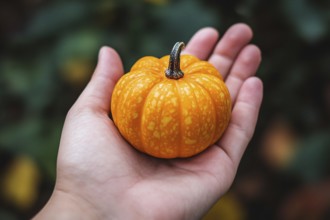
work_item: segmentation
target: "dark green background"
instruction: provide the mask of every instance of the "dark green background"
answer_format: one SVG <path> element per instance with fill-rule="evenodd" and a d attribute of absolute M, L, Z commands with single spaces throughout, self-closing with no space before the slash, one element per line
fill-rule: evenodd
<path fill-rule="evenodd" d="M 243 207 L 246 219 L 330 219 L 330 126 L 329 122 L 330 110 L 330 2 L 326 0 L 281 0 L 273 1 L 251 0 L 183 0 L 179 1 L 169 0 L 140 1 L 136 0 L 55 1 L 27 0 L 0 2 L 0 172 L 0 179 L 4 177 L 11 163 L 20 155 L 25 155 L 33 159 L 37 164 L 42 177 L 38 186 L 39 193 L 37 202 L 29 209 L 23 211 L 0 196 L 0 219 L 23 219 L 30 218 L 40 209 L 50 196 L 55 178 L 55 166 L 60 134 L 66 113 L 86 84 L 96 64 L 98 50 L 103 45 L 108 45 L 116 49 L 122 57 L 127 72 L 137 58 L 147 55 L 160 56 L 168 54 L 175 41 L 187 41 L 200 27 L 211 26 L 217 28 L 221 34 L 234 23 L 244 22 L 251 26 L 254 32 L 253 43 L 261 48 L 263 58 L 261 66 L 257 74 L 264 82 L 264 99 L 255 135 L 244 157 L 235 182 L 231 190 Z M 266 156 L 273 153 L 267 147 L 265 139 L 276 140 L 277 136 L 272 137 L 272 133 L 279 121 L 287 130 L 282 132 L 294 138 L 293 154 L 288 163 L 279 167 Z M 247 180 L 254 180 L 253 184 L 261 184 L 257 192 L 241 191 Z M 300 207 L 287 201 L 307 201 Z M 282 210 L 295 210 L 298 214 L 290 215 Z"/>

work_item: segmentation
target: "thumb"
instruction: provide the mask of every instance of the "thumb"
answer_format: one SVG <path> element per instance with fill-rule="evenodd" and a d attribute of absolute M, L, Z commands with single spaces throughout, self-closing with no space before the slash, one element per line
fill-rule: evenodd
<path fill-rule="evenodd" d="M 110 111 L 110 103 L 113 89 L 115 85 L 118 80 L 123 74 L 123 67 L 122 62 L 117 52 L 113 49 L 105 46 L 100 49 L 99 54 L 98 63 L 92 77 L 90 81 L 74 105 L 80 109 L 83 108 L 87 108 L 92 109 L 95 111 L 99 111 L 107 113 Z"/>

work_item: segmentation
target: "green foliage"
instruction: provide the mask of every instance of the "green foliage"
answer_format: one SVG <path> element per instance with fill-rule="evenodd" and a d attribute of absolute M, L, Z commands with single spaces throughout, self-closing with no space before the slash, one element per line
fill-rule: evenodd
<path fill-rule="evenodd" d="M 316 5 L 312 2 L 307 0 L 294 0 L 288 1 L 282 0 L 283 4 L 283 10 L 289 22 L 293 27 L 295 32 L 302 38 L 307 41 L 311 43 L 316 42 L 325 37 L 328 27 L 328 22 L 326 18 L 327 14 L 326 15 L 328 9 L 324 9 L 321 5 Z"/>
<path fill-rule="evenodd" d="M 317 133 L 308 137 L 303 139 L 299 146 L 299 150 L 292 161 L 291 167 L 290 168 L 292 172 L 297 173 L 307 182 L 315 182 L 320 181 L 326 176 L 329 171 L 330 163 L 329 159 L 330 151 L 330 140 L 329 131 L 325 131 L 324 133 Z"/>

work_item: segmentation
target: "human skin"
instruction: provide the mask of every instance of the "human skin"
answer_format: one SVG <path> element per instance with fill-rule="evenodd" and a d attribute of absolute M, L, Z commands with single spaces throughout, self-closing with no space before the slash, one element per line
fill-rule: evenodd
<path fill-rule="evenodd" d="M 250 43 L 252 36 L 252 31 L 246 24 L 235 24 L 226 31 L 219 41 L 219 33 L 214 29 L 209 27 L 199 30 L 190 40 L 183 53 L 192 54 L 203 60 L 207 60 L 215 66 L 222 75 L 229 90 L 233 104 L 231 122 L 220 140 L 205 151 L 191 158 L 166 160 L 154 158 L 139 152 L 127 143 L 120 134 L 109 116 L 111 97 L 114 86 L 124 72 L 121 60 L 115 50 L 109 47 L 104 47 L 100 50 L 98 64 L 90 81 L 67 115 L 62 133 L 57 162 L 57 176 L 53 194 L 43 209 L 36 215 L 35 219 L 185 219 L 200 219 L 229 188 L 233 181 L 243 154 L 254 132 L 263 95 L 263 88 L 261 80 L 254 76 L 259 66 L 261 59 L 261 53 L 258 47 Z"/>

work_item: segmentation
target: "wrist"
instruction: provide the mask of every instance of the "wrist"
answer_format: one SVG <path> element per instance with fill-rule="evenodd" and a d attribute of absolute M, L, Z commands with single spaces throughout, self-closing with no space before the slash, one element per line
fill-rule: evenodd
<path fill-rule="evenodd" d="M 78 219 L 84 220 L 85 219 L 99 219 L 98 215 L 92 206 L 85 201 L 81 199 L 75 197 L 70 194 L 63 191 L 57 190 L 55 189 L 51 197 L 47 203 L 43 208 L 33 219 L 36 220 L 42 219 L 55 220 Z"/>

